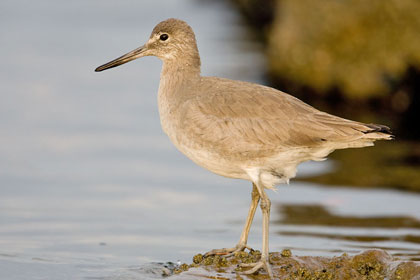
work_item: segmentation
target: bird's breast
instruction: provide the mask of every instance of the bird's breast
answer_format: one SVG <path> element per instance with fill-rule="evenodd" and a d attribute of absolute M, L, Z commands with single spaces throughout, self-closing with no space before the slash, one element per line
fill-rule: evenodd
<path fill-rule="evenodd" d="M 158 103 L 160 119 L 162 128 L 176 148 L 195 163 L 204 168 L 212 172 L 226 177 L 247 179 L 243 169 L 238 166 L 238 164 L 234 164 L 227 158 L 222 156 L 203 144 L 195 135 L 189 133 L 188 124 L 182 120 L 183 113 L 181 109 L 186 107 L 180 104 L 180 100 L 173 100 L 173 96 L 168 96 L 166 92 L 161 92 L 160 90 L 158 97 Z"/>

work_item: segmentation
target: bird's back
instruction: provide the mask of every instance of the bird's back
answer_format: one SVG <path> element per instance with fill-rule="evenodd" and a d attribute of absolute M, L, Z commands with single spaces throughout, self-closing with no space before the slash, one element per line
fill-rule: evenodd
<path fill-rule="evenodd" d="M 309 160 L 322 160 L 330 153 L 336 149 L 370 146 L 377 139 L 392 139 L 388 128 L 380 125 L 366 124 L 345 119 L 322 112 L 292 96 L 272 88 L 251 83 L 211 77 L 203 77 L 197 82 L 189 85 L 182 92 L 188 93 L 178 99 L 175 109 L 176 135 L 172 135 L 171 139 L 178 148 L 198 164 L 220 175 L 237 178 L 246 178 L 238 173 L 242 170 L 252 167 L 269 169 L 271 174 L 276 174 L 287 179 L 294 176 L 296 167 L 299 163 Z"/>

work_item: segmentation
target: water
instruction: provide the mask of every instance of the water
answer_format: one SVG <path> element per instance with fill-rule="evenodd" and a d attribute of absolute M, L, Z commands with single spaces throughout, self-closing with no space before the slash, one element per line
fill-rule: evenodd
<path fill-rule="evenodd" d="M 232 245 L 237 242 L 247 211 L 251 189 L 250 182 L 221 178 L 196 166 L 177 151 L 160 129 L 156 100 L 161 63 L 155 58 L 145 58 L 102 73 L 93 73 L 94 68 L 144 43 L 156 23 L 169 17 L 179 17 L 190 23 L 196 32 L 203 65 L 203 74 L 261 82 L 264 65 L 259 46 L 248 39 L 248 35 L 237 17 L 224 2 L 214 1 L 82 1 L 5 1 L 0 3 L 1 66 L 0 71 L 0 279 L 141 279 L 158 277 L 163 268 L 153 262 L 188 262 L 195 253 Z M 285 186 L 270 195 L 273 200 L 271 251 L 292 248 L 294 254 L 331 255 L 343 252 L 354 252 L 373 246 L 387 248 L 393 253 L 407 259 L 419 258 L 420 242 L 403 236 L 420 236 L 419 227 L 375 228 L 334 226 L 322 224 L 297 224 L 289 220 L 279 205 L 320 205 L 336 215 L 364 217 L 375 216 L 406 216 L 420 219 L 420 195 L 381 190 L 359 191 L 344 188 L 336 189 L 292 181 L 291 186 Z M 261 216 L 258 212 L 249 241 L 251 246 L 260 248 Z M 300 174 L 323 172 L 331 167 L 329 162 L 307 164 L 300 169 Z M 379 241 L 349 240 L 346 236 L 387 236 Z"/>

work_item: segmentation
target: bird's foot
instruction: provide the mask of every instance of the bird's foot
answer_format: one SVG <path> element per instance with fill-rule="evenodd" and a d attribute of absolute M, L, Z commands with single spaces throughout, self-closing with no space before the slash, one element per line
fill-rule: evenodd
<path fill-rule="evenodd" d="M 238 266 L 246 268 L 250 267 L 251 269 L 242 272 L 245 274 L 252 274 L 256 272 L 260 269 L 262 268 L 265 269 L 270 278 L 270 279 L 274 279 L 270 264 L 267 258 L 261 258 L 261 260 L 255 263 L 243 263 Z"/>
<path fill-rule="evenodd" d="M 217 255 L 221 255 L 226 258 L 233 256 L 235 253 L 245 251 L 243 250 L 247 249 L 251 251 L 253 249 L 244 244 L 239 244 L 232 248 L 230 248 L 214 249 L 204 254 L 204 257 L 214 256 Z"/>

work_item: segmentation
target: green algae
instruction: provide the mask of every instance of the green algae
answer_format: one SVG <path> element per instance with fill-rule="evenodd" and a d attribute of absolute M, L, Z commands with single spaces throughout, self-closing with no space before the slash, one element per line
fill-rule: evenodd
<path fill-rule="evenodd" d="M 279 254 L 283 257 L 291 257 L 292 255 L 291 250 L 289 249 L 283 249 L 281 253 Z"/>
<path fill-rule="evenodd" d="M 203 258 L 203 255 L 202 254 L 198 254 L 193 257 L 193 262 L 194 264 L 198 264 L 202 262 Z"/>

